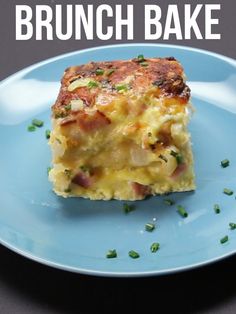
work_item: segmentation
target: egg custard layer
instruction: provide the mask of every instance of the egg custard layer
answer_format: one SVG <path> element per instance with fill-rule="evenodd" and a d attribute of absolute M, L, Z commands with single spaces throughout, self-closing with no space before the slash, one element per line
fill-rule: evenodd
<path fill-rule="evenodd" d="M 141 55 L 134 59 L 122 61 L 93 62 L 83 65 L 68 68 L 65 72 L 61 82 L 61 88 L 56 102 L 52 108 L 52 130 L 50 140 L 53 158 L 53 168 L 49 174 L 49 178 L 52 182 L 56 193 L 64 197 L 75 196 L 98 200 L 102 199 L 135 200 L 143 199 L 148 195 L 162 194 L 170 192 L 195 190 L 193 163 L 190 136 L 187 126 L 192 108 L 189 102 L 190 90 L 185 83 L 183 69 L 178 61 L 173 58 L 152 58 L 146 59 Z"/>

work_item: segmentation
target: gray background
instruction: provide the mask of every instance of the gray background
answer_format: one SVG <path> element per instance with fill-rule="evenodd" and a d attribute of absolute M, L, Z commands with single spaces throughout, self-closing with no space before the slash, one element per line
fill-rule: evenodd
<path fill-rule="evenodd" d="M 50 268 L 28 260 L 0 246 L 0 313 L 117 313 L 127 312 L 134 313 L 138 311 L 144 306 L 146 312 L 151 313 L 224 313 L 236 313 L 236 295 L 235 272 L 236 256 L 213 265 L 183 273 L 160 277 L 133 279 L 119 279 L 90 277 L 65 272 Z M 78 41 L 71 40 L 67 41 L 37 41 L 33 40 L 25 41 L 15 41 L 15 4 L 77 4 L 100 4 L 104 1 L 50 1 L 0 0 L 0 80 L 27 66 L 36 62 L 62 53 L 99 45 L 104 45 L 117 43 L 114 39 L 107 41 L 102 41 L 95 39 L 91 41 L 82 40 Z M 236 58 L 236 42 L 235 38 L 236 22 L 236 0 L 168 1 L 163 0 L 135 1 L 129 0 L 128 4 L 135 4 L 135 42 L 143 42 L 143 28 L 142 9 L 144 4 L 159 4 L 165 12 L 167 3 L 178 4 L 180 9 L 186 3 L 221 3 L 222 7 L 220 14 L 220 25 L 215 29 L 222 34 L 222 40 L 202 40 L 180 41 L 170 40 L 164 43 L 187 45 L 215 51 L 231 57 Z M 108 0 L 106 4 L 126 4 L 128 1 L 116 0 Z M 203 14 L 199 19 L 199 24 L 204 25 Z M 163 41 L 153 41 L 159 44 Z"/>

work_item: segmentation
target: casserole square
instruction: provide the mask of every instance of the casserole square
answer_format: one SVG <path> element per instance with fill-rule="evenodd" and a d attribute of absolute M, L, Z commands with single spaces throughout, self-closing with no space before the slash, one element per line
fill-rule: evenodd
<path fill-rule="evenodd" d="M 192 110 L 190 102 L 190 90 L 186 83 L 183 69 L 179 62 L 173 57 L 163 58 L 145 58 L 141 55 L 136 58 L 129 60 L 94 62 L 67 68 L 61 81 L 61 88 L 57 99 L 52 108 L 52 130 L 50 140 L 53 168 L 49 174 L 49 178 L 52 182 L 56 193 L 64 197 L 73 196 L 88 198 L 92 200 L 107 200 L 111 199 L 126 200 L 139 200 L 151 195 L 194 190 L 195 186 L 191 140 L 187 127 Z"/>

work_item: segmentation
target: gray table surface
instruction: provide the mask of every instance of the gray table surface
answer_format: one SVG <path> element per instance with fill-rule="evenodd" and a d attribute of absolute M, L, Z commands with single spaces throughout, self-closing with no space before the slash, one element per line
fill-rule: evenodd
<path fill-rule="evenodd" d="M 166 276 L 143 278 L 107 278 L 93 277 L 65 272 L 44 266 L 31 261 L 12 252 L 0 245 L 0 313 L 120 313 L 126 311 L 132 313 L 139 311 L 143 306 L 147 313 L 223 313 L 236 313 L 236 255 L 221 262 L 191 271 Z M 33 7 L 36 3 L 52 5 L 63 3 L 81 3 L 85 4 L 89 3 L 98 4 L 102 1 L 80 1 L 72 0 L 68 1 L 46 0 L 36 1 L 0 0 L 0 40 L 1 44 L 0 61 L 0 80 L 30 64 L 62 53 L 81 49 L 93 46 L 118 43 L 113 39 L 103 42 L 96 39 L 89 41 L 84 40 L 78 41 L 72 40 L 63 42 L 58 40 L 48 41 L 16 41 L 14 31 L 14 12 L 15 4 L 27 4 Z M 165 43 L 193 46 L 217 52 L 236 59 L 236 42 L 235 37 L 236 21 L 235 17 L 236 11 L 236 0 L 181 1 L 170 1 L 178 4 L 181 12 L 184 3 L 221 3 L 220 24 L 217 29 L 222 35 L 221 40 L 203 40 L 177 41 L 173 39 Z M 139 13 L 145 3 L 160 5 L 164 10 L 168 2 L 163 0 L 157 1 L 153 0 L 143 1 L 131 1 L 127 3 L 135 3 L 135 15 Z M 143 42 L 143 22 L 140 18 L 135 24 L 135 42 Z M 126 4 L 127 1 L 110 0 L 105 2 L 112 5 L 118 3 Z M 204 20 L 203 15 L 199 17 L 199 23 L 203 26 Z"/>

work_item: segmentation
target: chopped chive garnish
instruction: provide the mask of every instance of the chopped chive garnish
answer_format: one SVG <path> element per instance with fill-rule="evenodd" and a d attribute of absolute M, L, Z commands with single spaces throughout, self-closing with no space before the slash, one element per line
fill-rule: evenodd
<path fill-rule="evenodd" d="M 60 144 L 62 144 L 61 140 L 58 138 L 56 138 L 56 141 Z"/>
<path fill-rule="evenodd" d="M 165 199 L 164 202 L 165 204 L 171 206 L 175 204 L 175 202 L 173 200 L 169 199 Z"/>
<path fill-rule="evenodd" d="M 107 76 L 109 76 L 115 72 L 115 69 L 110 69 L 106 72 Z"/>
<path fill-rule="evenodd" d="M 109 258 L 116 258 L 117 257 L 117 253 L 115 249 L 110 249 L 112 250 L 108 250 L 107 254 L 106 252 L 106 257 Z"/>
<path fill-rule="evenodd" d="M 104 74 L 104 70 L 103 69 L 99 69 L 99 68 L 95 71 L 96 75 L 103 75 Z"/>
<path fill-rule="evenodd" d="M 179 154 L 176 156 L 177 163 L 179 164 L 183 163 L 183 156 Z"/>
<path fill-rule="evenodd" d="M 155 224 L 151 223 L 147 223 L 145 226 L 145 230 L 151 232 L 155 229 Z"/>
<path fill-rule="evenodd" d="M 55 117 L 56 119 L 61 118 L 63 118 L 67 116 L 67 113 L 63 112 L 57 112 L 56 114 L 55 112 Z"/>
<path fill-rule="evenodd" d="M 37 128 L 33 125 L 29 125 L 27 128 L 28 131 L 31 132 L 35 131 L 36 129 Z"/>
<path fill-rule="evenodd" d="M 71 104 L 66 104 L 68 105 L 64 106 L 64 109 L 67 111 L 71 110 Z"/>
<path fill-rule="evenodd" d="M 234 191 L 230 190 L 232 189 L 224 188 L 223 193 L 230 196 L 233 195 Z"/>
<path fill-rule="evenodd" d="M 52 167 L 47 167 L 47 175 L 49 175 L 49 174 L 52 169 Z"/>
<path fill-rule="evenodd" d="M 161 153 L 158 157 L 167 163 L 168 159 L 163 155 Z"/>
<path fill-rule="evenodd" d="M 84 172 L 89 172 L 90 171 L 90 167 L 85 165 L 81 165 L 83 166 L 80 166 L 80 169 Z"/>
<path fill-rule="evenodd" d="M 129 205 L 131 204 L 124 203 L 123 205 L 123 209 L 125 213 L 128 213 L 134 210 L 135 210 L 135 206 L 133 205 Z"/>
<path fill-rule="evenodd" d="M 177 164 L 179 164 L 183 163 L 183 157 L 180 153 L 174 152 L 176 151 L 171 150 L 170 155 L 171 155 L 176 158 Z"/>
<path fill-rule="evenodd" d="M 178 153 L 172 150 L 171 149 L 170 155 L 173 155 L 171 156 L 175 157 L 179 154 Z"/>
<path fill-rule="evenodd" d="M 72 174 L 72 171 L 69 169 L 65 169 L 64 172 L 67 177 L 70 178 Z"/>
<path fill-rule="evenodd" d="M 154 253 L 158 251 L 160 247 L 160 244 L 156 242 L 152 244 L 150 248 L 151 252 Z"/>
<path fill-rule="evenodd" d="M 231 230 L 232 230 L 236 229 L 236 223 L 230 222 L 229 225 Z"/>
<path fill-rule="evenodd" d="M 137 55 L 139 56 L 137 57 L 139 62 L 141 62 L 145 61 L 144 55 L 143 54 L 139 54 L 141 55 Z"/>
<path fill-rule="evenodd" d="M 98 87 L 98 82 L 94 81 L 89 81 L 87 85 L 90 89 L 91 88 Z"/>
<path fill-rule="evenodd" d="M 185 209 L 182 205 L 178 205 L 177 208 L 178 213 L 184 218 L 187 218 L 188 216 L 188 214 Z"/>
<path fill-rule="evenodd" d="M 45 132 L 45 136 L 47 140 L 48 139 L 50 138 L 51 131 L 47 129 Z"/>
<path fill-rule="evenodd" d="M 227 159 L 225 159 L 221 161 L 221 166 L 224 168 L 228 167 L 230 163 L 231 162 Z"/>
<path fill-rule="evenodd" d="M 222 238 L 221 237 L 220 243 L 222 244 L 226 243 L 229 239 L 227 235 L 225 236 Z"/>
<path fill-rule="evenodd" d="M 135 259 L 140 257 L 139 253 L 133 250 L 130 250 L 129 253 L 128 253 L 131 258 Z"/>
<path fill-rule="evenodd" d="M 118 91 L 127 91 L 128 90 L 128 86 L 125 84 L 119 84 L 115 86 L 115 89 Z"/>
<path fill-rule="evenodd" d="M 148 66 L 148 62 L 147 62 L 143 61 L 145 62 L 140 62 L 140 65 L 144 67 L 147 67 Z"/>
<path fill-rule="evenodd" d="M 220 206 L 217 204 L 214 205 L 214 210 L 216 214 L 219 214 L 220 212 Z"/>
<path fill-rule="evenodd" d="M 44 123 L 42 120 L 37 119 L 33 119 L 32 121 L 32 125 L 33 125 L 37 127 L 42 127 Z"/>

